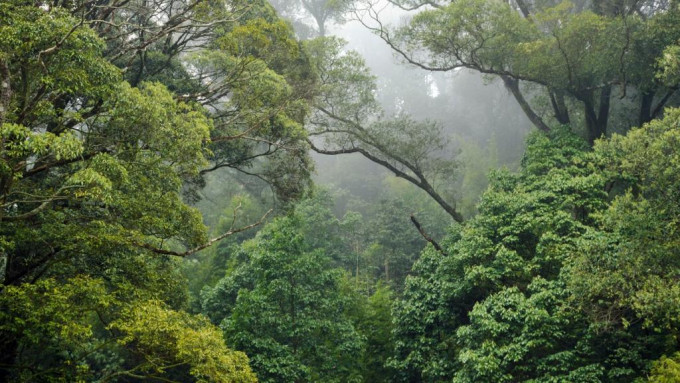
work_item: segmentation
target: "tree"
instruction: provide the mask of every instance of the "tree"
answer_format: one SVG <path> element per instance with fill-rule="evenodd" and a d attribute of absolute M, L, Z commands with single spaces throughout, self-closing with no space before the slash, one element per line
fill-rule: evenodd
<path fill-rule="evenodd" d="M 296 381 L 351 381 L 357 371 L 358 355 L 362 348 L 361 338 L 347 316 L 345 311 L 349 303 L 341 291 L 342 271 L 329 268 L 330 260 L 324 253 L 324 249 L 311 247 L 302 233 L 300 218 L 293 216 L 277 219 L 265 227 L 254 240 L 244 244 L 243 250 L 248 256 L 247 261 L 220 281 L 214 288 L 203 293 L 204 312 L 224 329 L 228 344 L 251 355 L 252 366 L 262 382 Z"/>
<path fill-rule="evenodd" d="M 587 144 L 564 130 L 552 130 L 550 138 L 539 132 L 531 136 L 520 173 L 515 175 L 500 172 L 494 177 L 479 207 L 479 214 L 445 241 L 446 256 L 428 247 L 407 279 L 403 298 L 395 305 L 395 356 L 391 363 L 406 381 L 523 381 L 546 380 L 628 382 L 646 376 L 652 362 L 675 351 L 675 343 L 671 339 L 676 330 L 674 309 L 665 305 L 675 301 L 676 283 L 667 279 L 676 272 L 675 236 L 658 230 L 675 230 L 665 214 L 675 215 L 674 196 L 668 194 L 678 166 L 672 161 L 655 162 L 651 158 L 675 143 L 677 111 L 672 110 L 666 119 L 629 132 L 629 136 L 596 143 L 594 152 L 587 151 Z M 631 193 L 624 192 L 629 186 L 640 199 L 640 206 L 631 205 Z"/>
<path fill-rule="evenodd" d="M 661 333 L 674 330 L 678 326 L 675 302 L 680 300 L 680 289 L 674 279 L 680 265 L 676 217 L 680 208 L 676 186 L 680 180 L 678 156 L 661 153 L 674 153 L 678 144 L 680 113 L 679 109 L 669 109 L 664 119 L 652 122 L 630 132 L 625 136 L 616 135 L 607 141 L 598 142 L 595 149 L 605 170 L 610 173 L 623 190 L 598 217 L 597 226 L 586 233 L 581 240 L 579 249 L 569 266 L 570 277 L 568 281 L 575 303 L 590 316 L 592 321 L 606 328 L 617 329 L 653 329 Z"/>
<path fill-rule="evenodd" d="M 78 258 L 90 253 L 106 252 L 118 246 L 133 248 L 145 243 L 156 234 L 156 238 L 174 237 L 190 245 L 205 241 L 204 229 L 196 212 L 181 202 L 179 192 L 182 177 L 197 173 L 204 164 L 203 143 L 208 139 L 211 123 L 199 108 L 173 99 L 172 94 L 159 84 L 145 83 L 134 89 L 121 81 L 117 70 L 101 57 L 102 44 L 88 28 L 76 28 L 69 34 L 76 21 L 58 8 L 48 12 L 32 6 L 5 4 L 5 10 L 13 25 L 3 30 L 9 45 L 4 51 L 4 64 L 10 77 L 3 77 L 11 96 L 5 105 L 1 135 L 4 139 L 2 187 L 2 228 L 6 264 L 3 281 L 5 285 L 31 281 L 45 273 L 46 268 L 65 257 Z M 63 43 L 49 53 L 40 53 L 51 48 L 66 35 Z M 21 36 L 33 37 L 29 44 L 20 44 Z M 73 56 L 79 57 L 82 67 L 73 67 Z M 60 108 L 56 99 L 71 100 Z M 157 212 L 155 217 L 141 214 L 152 210 Z M 100 242 L 97 237 L 108 238 L 107 244 Z"/>
<path fill-rule="evenodd" d="M 344 15 L 350 10 L 353 0 L 273 0 L 272 4 L 282 13 L 284 17 L 294 20 L 298 19 L 300 10 L 313 17 L 316 26 L 315 35 L 321 37 L 326 36 L 327 24 L 332 22 L 336 23 L 340 23 L 344 22 Z"/>
<path fill-rule="evenodd" d="M 417 231 L 413 229 L 409 218 L 414 205 L 407 205 L 405 200 L 397 198 L 381 200 L 375 217 L 371 220 L 370 224 L 373 229 L 370 234 L 373 241 L 373 248 L 369 250 L 372 254 L 371 266 L 377 271 L 374 272 L 378 278 L 384 280 L 386 284 L 392 285 L 398 291 L 416 258 L 424 243 Z"/>
<path fill-rule="evenodd" d="M 6 139 L 2 187 L 4 234 L 23 233 L 12 240 L 18 256 L 8 255 L 4 284 L 24 282 L 59 253 L 85 254 L 94 249 L 68 250 L 60 242 L 74 243 L 66 233 L 85 238 L 108 237 L 107 246 L 152 247 L 173 238 L 191 247 L 205 240 L 205 230 L 196 211 L 183 204 L 179 192 L 183 183 L 202 172 L 226 166 L 253 166 L 252 160 L 269 154 L 285 163 L 272 164 L 263 172 L 276 175 L 269 178 L 284 199 L 295 198 L 308 181 L 308 166 L 301 126 L 292 117 L 303 118 L 305 108 L 299 98 L 291 100 L 292 90 L 285 77 L 268 68 L 290 59 L 296 48 L 290 32 L 280 23 L 269 24 L 260 19 L 248 21 L 242 26 L 218 19 L 217 24 L 227 23 L 230 29 L 215 37 L 213 50 L 198 59 L 203 65 L 193 82 L 207 92 L 201 93 L 206 106 L 230 94 L 230 101 L 212 105 L 217 112 L 211 113 L 185 95 L 186 103 L 177 99 L 162 85 L 142 81 L 134 88 L 121 78 L 120 72 L 105 55 L 110 53 L 95 32 L 104 21 L 98 19 L 86 21 L 90 14 L 81 8 L 39 7 L 16 0 L 2 5 L 3 18 L 12 22 L 3 28 L 2 83 L 2 136 Z M 292 52 L 272 48 L 270 39 L 276 32 Z M 248 45 L 249 52 L 244 60 L 238 46 L 254 39 L 260 43 Z M 107 9 L 115 19 L 124 9 L 111 4 Z M 29 244 L 37 238 L 51 250 L 42 245 L 36 254 Z M 209 85 L 204 84 L 206 67 L 215 68 Z M 258 145 L 233 146 L 234 141 L 256 141 Z M 249 135 L 253 130 L 269 136 L 258 139 Z M 151 210 L 158 212 L 156 217 L 140 215 Z M 89 225 L 86 230 L 80 229 L 86 222 L 95 222 L 101 226 Z M 43 229 L 54 222 L 63 222 L 47 231 Z M 252 152 L 263 146 L 270 148 L 259 154 Z M 282 67 L 281 71 L 292 78 L 296 75 Z M 86 12 L 79 20 L 69 14 Z M 161 29 L 155 41 L 166 36 Z M 107 221 L 109 215 L 119 220 Z M 204 170 L 209 161 L 215 164 Z"/>
<path fill-rule="evenodd" d="M 382 166 L 426 192 L 456 221 L 463 222 L 463 217 L 438 186 L 451 179 L 455 161 L 446 158 L 446 140 L 441 137 L 441 126 L 431 121 L 416 121 L 406 116 L 385 119 L 375 98 L 375 82 L 362 60 L 355 52 L 342 52 L 343 42 L 337 39 L 321 39 L 307 44 L 320 78 L 320 89 L 313 102 L 315 110 L 309 121 L 310 137 L 308 141 L 315 152 L 330 155 L 357 153 Z"/>
<path fill-rule="evenodd" d="M 0 299 L 10 299 L 10 291 L 38 305 L 39 295 L 28 293 L 44 280 L 53 280 L 57 290 L 76 278 L 88 277 L 101 281 L 107 289 L 92 292 L 105 294 L 123 287 L 128 294 L 116 307 L 122 310 L 136 305 L 161 307 L 143 314 L 164 316 L 172 329 L 169 341 L 186 342 L 181 327 L 217 347 L 215 333 L 204 339 L 205 322 L 179 312 L 187 303 L 176 263 L 170 257 L 183 258 L 225 237 L 261 223 L 263 219 L 238 227 L 232 226 L 211 240 L 198 212 L 182 199 L 188 183 L 210 168 L 255 166 L 253 160 L 271 154 L 277 159 L 260 168 L 284 199 L 295 199 L 309 181 L 307 152 L 302 125 L 306 109 L 302 94 L 305 63 L 290 30 L 276 18 L 272 9 L 238 2 L 214 4 L 181 1 L 142 3 L 125 1 L 41 3 L 16 0 L 0 3 L 0 153 Z M 2 380 L 20 378 L 24 374 L 21 350 L 32 341 L 30 330 L 13 328 L 13 315 L 4 316 L 0 324 Z M 57 379 L 64 370 L 49 364 L 65 361 L 55 346 L 36 350 L 36 357 L 51 361 L 46 368 L 35 370 L 46 379 Z M 179 348 L 159 366 L 204 363 L 194 344 L 182 343 L 194 351 Z M 129 341 L 106 335 L 105 339 L 142 347 L 142 332 L 125 323 L 111 332 L 137 332 Z M 208 375 L 188 373 L 186 380 L 229 380 L 229 374 L 219 368 Z M 135 353 L 113 350 L 127 365 L 137 366 Z M 247 359 L 239 354 L 234 363 L 245 372 Z M 42 332 L 49 339 L 60 336 L 54 326 Z M 157 346 L 149 344 L 148 355 L 160 352 Z M 91 313 L 90 307 L 79 308 L 77 300 L 71 307 Z M 152 374 L 153 367 L 145 366 L 141 371 Z M 199 46 L 210 50 L 194 55 Z M 232 143 L 231 152 L 219 144 Z"/>
<path fill-rule="evenodd" d="M 408 62 L 427 70 L 444 71 L 466 68 L 501 78 L 537 129 L 546 131 L 556 124 L 570 124 L 578 131 L 582 123 L 590 143 L 607 132 L 608 127 L 626 128 L 631 125 L 641 124 L 659 116 L 675 92 L 676 86 L 668 87 L 654 80 L 656 58 L 660 57 L 664 48 L 678 40 L 677 8 L 664 4 L 594 2 L 591 10 L 566 4 L 516 2 L 516 6 L 507 2 L 470 0 L 450 2 L 396 2 L 405 7 L 416 9 L 425 4 L 434 7 L 417 13 L 407 26 L 392 30 L 380 23 L 379 14 L 370 4 L 364 15 L 364 23 L 372 29 Z M 548 113 L 533 106 L 520 86 L 520 82 L 534 85 L 550 99 L 550 120 L 546 120 Z M 613 122 L 612 110 L 619 110 L 625 118 Z"/>
<path fill-rule="evenodd" d="M 671 382 L 675 381 L 680 378 L 680 366 L 678 366 L 678 354 L 676 353 L 670 358 L 666 357 L 662 357 L 658 362 L 655 362 L 649 381 L 655 383 L 664 383 Z"/>
<path fill-rule="evenodd" d="M 7 286 L 0 295 L 2 343 L 18 338 L 22 352 L 17 357 L 14 376 L 19 381 L 115 381 L 123 379 L 139 379 L 229 382 L 256 382 L 255 376 L 251 371 L 245 354 L 227 349 L 218 329 L 210 324 L 206 318 L 174 310 L 164 303 L 134 290 L 132 286 L 120 285 L 111 290 L 104 280 L 85 277 L 77 277 L 62 283 L 47 278 L 31 285 Z M 131 286 L 138 299 L 129 300 Z"/>

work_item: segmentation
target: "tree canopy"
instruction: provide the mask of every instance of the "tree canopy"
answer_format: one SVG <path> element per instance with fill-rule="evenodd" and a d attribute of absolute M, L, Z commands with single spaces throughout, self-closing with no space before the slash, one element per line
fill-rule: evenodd
<path fill-rule="evenodd" d="M 394 29 L 383 24 L 376 6 L 372 5 L 361 15 L 366 25 L 374 30 L 399 54 L 408 62 L 427 70 L 448 71 L 465 68 L 501 78 L 537 129 L 546 131 L 556 124 L 571 124 L 575 129 L 583 127 L 589 143 L 609 132 L 625 130 L 630 126 L 642 124 L 660 116 L 677 88 L 656 80 L 657 61 L 663 54 L 664 49 L 678 40 L 678 8 L 669 3 L 627 2 L 558 3 L 552 2 L 501 2 L 493 0 L 446 2 L 394 2 L 406 8 L 421 9 L 407 25 Z M 541 108 L 530 100 L 537 91 L 522 91 L 521 83 L 538 86 L 538 93 L 548 96 L 549 104 Z"/>
<path fill-rule="evenodd" d="M 680 9 L 677 1 L 604 1 L 392 0 L 388 3 L 412 14 L 397 28 L 385 24 L 376 2 L 332 1 L 81 0 L 45 1 L 7 0 L 0 2 L 0 380 L 11 382 L 140 382 L 675 382 L 680 374 L 680 226 L 680 108 L 676 108 L 680 73 Z M 326 28 L 348 20 L 355 15 L 407 64 L 435 72 L 471 70 L 502 81 L 528 121 L 495 104 L 465 118 L 481 125 L 493 120 L 476 116 L 498 113 L 504 124 L 489 134 L 486 147 L 449 129 L 463 117 L 428 115 L 428 105 L 448 112 L 445 78 L 422 74 L 402 88 L 384 85 L 362 56 Z M 495 135 L 518 121 L 534 125 L 518 165 L 500 159 L 499 148 L 516 130 Z M 312 180 L 315 154 L 352 154 L 342 169 L 331 169 Z M 306 11 L 316 25 L 308 35 L 300 25 Z M 359 157 L 384 168 L 370 169 Z"/>

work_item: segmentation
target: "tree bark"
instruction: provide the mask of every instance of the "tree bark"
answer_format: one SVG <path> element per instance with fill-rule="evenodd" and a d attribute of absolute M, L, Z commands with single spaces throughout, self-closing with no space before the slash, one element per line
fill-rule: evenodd
<path fill-rule="evenodd" d="M 425 232 L 420 223 L 415 217 L 412 213 L 410 217 L 410 218 L 412 222 L 419 232 L 424 239 L 433 245 L 434 248 L 441 254 L 445 256 L 447 256 L 447 255 L 443 250 L 441 246 Z"/>
<path fill-rule="evenodd" d="M 641 102 L 638 121 L 638 126 L 642 126 L 645 123 L 649 122 L 652 118 L 652 106 L 655 93 L 654 91 L 645 91 L 647 92 L 642 92 L 641 97 Z"/>
<path fill-rule="evenodd" d="M 517 4 L 524 18 L 530 19 L 530 12 L 528 7 L 524 0 L 516 0 L 516 4 Z"/>
<path fill-rule="evenodd" d="M 597 110 L 594 101 L 594 91 L 589 91 L 585 92 L 580 95 L 579 99 L 583 102 L 588 141 L 591 146 L 593 145 L 596 139 L 606 135 L 610 108 L 611 86 L 606 86 L 600 90 L 599 104 Z"/>
<path fill-rule="evenodd" d="M 510 90 L 524 112 L 529 119 L 533 124 L 537 128 L 542 131 L 546 132 L 550 132 L 550 129 L 541 118 L 541 117 L 536 114 L 524 97 L 519 88 L 519 81 L 510 77 L 506 76 L 501 76 L 502 79 L 507 88 Z"/>
<path fill-rule="evenodd" d="M 568 109 L 567 109 L 563 93 L 558 91 L 549 90 L 550 99 L 555 115 L 555 117 L 560 124 L 566 125 L 570 123 L 570 119 Z"/>

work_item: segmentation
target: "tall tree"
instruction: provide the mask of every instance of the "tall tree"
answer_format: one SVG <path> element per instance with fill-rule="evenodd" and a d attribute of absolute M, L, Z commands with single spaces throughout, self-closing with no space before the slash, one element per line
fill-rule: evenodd
<path fill-rule="evenodd" d="M 660 57 L 664 48 L 678 39 L 677 9 L 665 3 L 626 2 L 593 2 L 590 10 L 567 3 L 529 3 L 522 1 L 511 3 L 492 0 L 448 2 L 396 2 L 407 8 L 421 9 L 420 5 L 430 5 L 415 15 L 408 25 L 395 30 L 383 25 L 375 7 L 370 5 L 363 15 L 364 24 L 372 29 L 408 62 L 427 70 L 444 71 L 466 68 L 501 78 L 537 129 L 546 131 L 556 124 L 571 124 L 578 132 L 582 125 L 591 144 L 613 126 L 621 129 L 646 122 L 661 115 L 663 108 L 675 94 L 676 87 L 666 86 L 654 80 L 656 58 Z M 521 82 L 535 85 L 550 99 L 550 113 L 534 106 L 521 86 Z M 613 122 L 612 110 L 621 108 L 624 119 Z"/>
<path fill-rule="evenodd" d="M 0 317 L 1 329 L 0 342 L 5 350 L 7 340 L 20 339 L 21 352 L 14 361 L 8 360 L 8 354 L 2 354 L 4 369 L 8 368 L 7 362 L 13 363 L 11 375 L 3 375 L 3 381 L 26 381 L 37 382 L 60 381 L 127 381 L 134 380 L 234 382 L 251 383 L 256 381 L 245 354 L 227 348 L 219 330 L 204 317 L 190 315 L 146 294 L 137 287 L 119 285 L 114 289 L 109 282 L 99 278 L 77 277 L 64 283 L 51 279 L 45 279 L 31 285 L 6 287 L 0 295 Z M 136 295 L 135 299 L 130 300 L 130 295 Z"/>
<path fill-rule="evenodd" d="M 299 218 L 293 216 L 275 220 L 259 233 L 257 238 L 242 247 L 247 256 L 247 261 L 219 282 L 214 289 L 206 291 L 203 296 L 204 312 L 224 329 L 227 340 L 230 345 L 251 355 L 253 367 L 262 382 L 349 381 L 352 374 L 358 370 L 358 355 L 362 348 L 361 338 L 350 321 L 345 310 L 349 303 L 341 291 L 342 271 L 329 267 L 330 259 L 323 254 L 324 249 L 311 247 L 302 234 Z"/>
<path fill-rule="evenodd" d="M 113 372 L 146 376 L 178 363 L 193 368 L 208 360 L 199 358 L 195 346 L 179 345 L 155 367 L 135 363 L 139 354 L 154 359 L 161 352 L 152 335 L 130 324 L 147 301 L 158 301 L 158 310 L 143 314 L 167 318 L 170 341 L 186 341 L 187 332 L 212 333 L 206 338 L 228 356 L 232 351 L 216 344 L 214 327 L 178 311 L 185 303 L 177 266 L 169 257 L 185 257 L 247 227 L 231 226 L 210 241 L 198 211 L 184 203 L 182 187 L 205 171 L 226 164 L 247 172 L 255 159 L 269 155 L 274 159 L 261 169 L 283 199 L 299 196 L 308 182 L 309 163 L 302 125 L 306 111 L 304 95 L 306 62 L 291 32 L 266 3 L 240 2 L 219 3 L 174 1 L 164 2 L 32 2 L 13 0 L 0 3 L 0 195 L 0 299 L 9 308 L 13 297 L 22 297 L 24 305 L 1 319 L 0 328 L 1 381 L 25 376 L 24 362 L 30 363 L 21 352 L 27 348 L 42 351 L 35 357 L 46 361 L 29 372 L 36 378 L 58 379 L 70 363 L 91 363 L 88 357 L 70 359 L 52 345 L 41 349 L 35 341 L 35 330 L 50 340 L 71 317 L 57 319 L 59 325 L 40 327 L 40 310 L 30 311 L 44 301 L 68 302 L 73 312 L 86 314 L 81 332 L 103 330 L 92 337 L 147 351 L 114 352 L 126 362 Z M 129 313 L 128 322 L 116 322 L 122 313 L 92 319 L 102 305 L 71 297 L 57 286 L 69 286 L 84 276 L 105 284 L 105 289 L 94 289 L 92 294 L 120 291 L 121 302 L 115 306 Z M 212 372 L 188 373 L 186 380 L 229 380 L 230 372 L 208 365 Z M 233 354 L 245 381 L 253 380 L 243 354 Z M 57 285 L 43 297 L 33 289 Z M 30 326 L 15 326 L 15 321 L 29 321 Z M 234 143 L 229 150 L 219 144 Z"/>
<path fill-rule="evenodd" d="M 414 276 L 407 279 L 404 297 L 395 307 L 395 357 L 390 363 L 400 371 L 403 381 L 487 381 L 510 382 L 544 380 L 575 381 L 630 382 L 645 378 L 653 364 L 660 370 L 667 367 L 678 348 L 674 338 L 678 328 L 673 301 L 677 302 L 677 282 L 669 280 L 679 272 L 674 219 L 677 201 L 673 193 L 678 165 L 674 159 L 653 160 L 676 144 L 678 110 L 667 110 L 667 118 L 597 144 L 591 152 L 585 142 L 562 129 L 551 131 L 552 138 L 536 132 L 530 139 L 520 174 L 498 173 L 483 198 L 479 215 L 448 237 L 445 255 L 428 248 L 414 268 Z"/>
<path fill-rule="evenodd" d="M 314 33 L 317 36 L 326 36 L 328 23 L 341 23 L 345 21 L 345 14 L 349 11 L 351 6 L 354 1 L 350 0 L 272 0 L 271 2 L 283 16 L 295 21 L 299 20 L 299 13 L 301 12 L 312 17 L 316 26 Z"/>
<path fill-rule="evenodd" d="M 441 136 L 441 126 L 432 121 L 416 121 L 407 116 L 384 117 L 382 111 L 375 98 L 376 85 L 375 80 L 360 57 L 354 52 L 342 52 L 343 43 L 340 39 L 328 38 L 310 42 L 307 46 L 313 57 L 320 80 L 319 89 L 313 103 L 315 110 L 308 123 L 311 148 L 318 153 L 330 155 L 357 153 L 382 166 L 426 192 L 432 198 L 456 221 L 462 222 L 463 218 L 442 186 L 452 179 L 456 162 L 447 158 L 447 141 Z"/>

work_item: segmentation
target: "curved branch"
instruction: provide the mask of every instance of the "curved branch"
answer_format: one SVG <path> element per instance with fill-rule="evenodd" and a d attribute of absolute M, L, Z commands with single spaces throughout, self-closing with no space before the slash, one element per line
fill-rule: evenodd
<path fill-rule="evenodd" d="M 505 85 L 511 92 L 519 104 L 521 108 L 532 123 L 540 130 L 545 132 L 549 132 L 550 128 L 545 123 L 542 119 L 531 107 L 528 102 L 524 97 L 519 88 L 519 84 L 518 80 L 507 76 L 501 76 L 502 79 Z"/>
<path fill-rule="evenodd" d="M 416 228 L 424 239 L 433 245 L 433 246 L 438 252 L 444 256 L 448 256 L 447 255 L 443 250 L 442 248 L 436 241 L 426 234 L 420 223 L 415 217 L 412 213 L 410 217 L 412 223 L 413 223 Z"/>
<path fill-rule="evenodd" d="M 427 193 L 432 198 L 456 221 L 460 223 L 464 222 L 463 216 L 451 205 L 442 198 L 434 189 L 424 176 L 418 169 L 413 170 L 413 165 L 398 161 L 411 169 L 417 178 L 414 177 L 398 168 L 391 163 L 377 156 L 362 148 L 349 148 L 334 150 L 326 150 L 316 146 L 308 138 L 307 141 L 313 151 L 320 154 L 331 155 L 358 153 L 362 155 L 373 162 L 378 164 L 393 172 L 398 177 L 406 180 Z"/>
<path fill-rule="evenodd" d="M 430 6 L 434 8 L 439 9 L 443 7 L 439 4 L 433 1 L 427 0 L 423 0 L 422 2 L 409 6 L 404 5 L 399 2 L 395 0 L 388 0 L 389 3 L 397 7 L 402 10 L 407 11 L 414 11 L 427 6 Z"/>
<path fill-rule="evenodd" d="M 175 251 L 158 248 L 149 244 L 141 243 L 135 243 L 136 246 L 149 250 L 154 253 L 159 254 L 176 256 L 181 257 L 185 257 L 207 248 L 219 241 L 234 234 L 245 231 L 263 224 L 266 218 L 274 209 L 270 209 L 262 216 L 260 220 L 252 224 L 242 227 L 234 229 L 233 228 L 219 236 L 212 239 L 201 245 L 183 252 L 179 252 Z"/>

